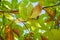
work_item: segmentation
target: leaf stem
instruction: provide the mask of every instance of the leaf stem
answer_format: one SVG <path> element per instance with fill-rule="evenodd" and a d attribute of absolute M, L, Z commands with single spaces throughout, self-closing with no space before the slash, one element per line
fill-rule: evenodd
<path fill-rule="evenodd" d="M 30 32 L 28 28 L 24 22 L 22 22 L 28 31 Z"/>

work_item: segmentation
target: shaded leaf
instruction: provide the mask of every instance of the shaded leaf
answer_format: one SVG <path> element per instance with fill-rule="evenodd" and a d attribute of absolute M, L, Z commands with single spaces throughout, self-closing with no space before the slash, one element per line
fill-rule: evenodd
<path fill-rule="evenodd" d="M 20 31 L 19 30 L 15 28 L 16 29 L 12 29 L 13 32 L 19 37 L 20 37 Z"/>
<path fill-rule="evenodd" d="M 47 23 L 53 20 L 53 18 L 49 18 L 44 21 L 47 22 Z"/>
<path fill-rule="evenodd" d="M 4 40 L 4 39 L 0 34 L 0 40 Z"/>
<path fill-rule="evenodd" d="M 44 40 L 48 40 L 45 36 L 41 35 L 41 39 Z"/>

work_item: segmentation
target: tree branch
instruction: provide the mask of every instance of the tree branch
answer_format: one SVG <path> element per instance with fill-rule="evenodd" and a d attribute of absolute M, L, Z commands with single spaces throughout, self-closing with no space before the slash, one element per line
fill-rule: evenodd
<path fill-rule="evenodd" d="M 14 13 L 15 14 L 19 12 L 18 10 L 8 10 L 6 11 L 0 10 L 0 13 L 6 12 L 10 13 Z"/>
<path fill-rule="evenodd" d="M 60 4 L 58 4 L 56 5 L 44 7 L 41 9 L 52 7 L 59 6 Z"/>
<path fill-rule="evenodd" d="M 11 10 L 3 11 L 5 10 L 0 10 L 0 12 L 4 12 L 13 13 L 15 14 L 19 12 L 18 10 Z M 59 6 L 60 4 L 56 4 L 56 5 L 44 7 L 41 9 L 52 7 Z"/>

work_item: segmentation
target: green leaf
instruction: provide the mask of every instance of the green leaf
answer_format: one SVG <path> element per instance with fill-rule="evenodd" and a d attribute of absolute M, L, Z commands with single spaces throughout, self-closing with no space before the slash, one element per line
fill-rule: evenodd
<path fill-rule="evenodd" d="M 42 10 L 42 6 L 39 4 L 35 6 L 31 13 L 31 16 L 28 18 L 37 18 L 41 12 Z"/>
<path fill-rule="evenodd" d="M 6 9 L 7 8 L 9 10 L 11 10 L 12 7 L 10 2 L 6 1 L 3 1 L 2 3 Z"/>
<path fill-rule="evenodd" d="M 46 6 L 51 6 L 56 5 L 52 3 L 47 0 L 45 0 L 43 5 Z"/>
<path fill-rule="evenodd" d="M 25 6 L 26 5 L 27 5 L 29 1 L 30 0 L 22 0 Z"/>
<path fill-rule="evenodd" d="M 18 0 L 12 0 L 12 6 L 14 10 L 18 2 Z"/>
<path fill-rule="evenodd" d="M 56 3 L 58 1 L 56 0 L 46 0 L 51 3 Z"/>
<path fill-rule="evenodd" d="M 16 9 L 19 10 L 19 6 L 25 6 L 25 8 L 28 3 L 28 0 L 23 0 L 21 1 L 16 5 Z"/>
<path fill-rule="evenodd" d="M 27 13 L 29 18 L 32 11 L 33 7 L 32 3 L 30 3 L 27 8 Z"/>
<path fill-rule="evenodd" d="M 39 0 L 29 0 L 32 2 L 37 2 L 41 0 Z"/>
<path fill-rule="evenodd" d="M 8 13 L 6 13 L 4 14 L 7 19 L 11 21 L 15 20 L 14 19 L 13 16 Z"/>
<path fill-rule="evenodd" d="M 28 16 L 27 18 L 28 14 L 27 16 L 27 10 L 25 6 L 20 6 L 19 9 L 19 13 L 22 19 L 23 18 L 25 20 L 27 20 Z"/>
<path fill-rule="evenodd" d="M 49 33 L 48 37 L 49 39 L 50 40 L 60 40 L 60 38 L 58 37 L 60 37 L 59 33 L 60 35 L 60 30 L 52 29 Z"/>

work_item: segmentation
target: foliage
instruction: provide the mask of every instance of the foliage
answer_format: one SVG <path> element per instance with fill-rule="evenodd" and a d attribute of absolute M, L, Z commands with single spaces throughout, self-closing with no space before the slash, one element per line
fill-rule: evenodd
<path fill-rule="evenodd" d="M 20 2 L 17 0 L 11 0 L 11 3 L 10 0 L 1 0 L 0 3 L 0 40 L 60 40 L 59 36 L 60 37 L 59 33 L 60 35 L 60 0 L 21 0 Z"/>

